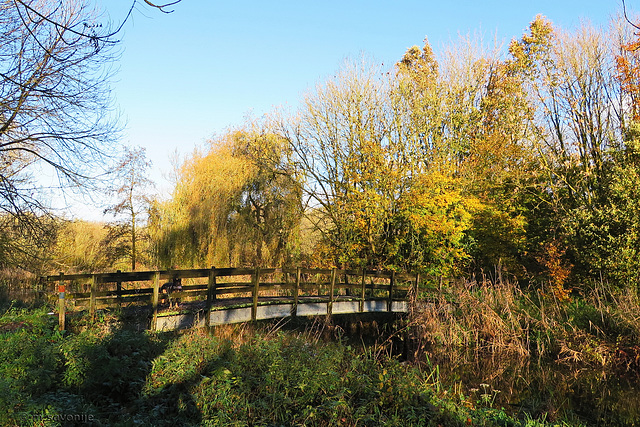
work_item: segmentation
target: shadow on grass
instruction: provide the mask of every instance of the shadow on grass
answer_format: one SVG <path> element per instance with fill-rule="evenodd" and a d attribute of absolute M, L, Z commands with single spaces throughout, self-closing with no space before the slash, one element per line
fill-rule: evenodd
<path fill-rule="evenodd" d="M 61 347 L 64 358 L 65 368 L 62 376 L 63 392 L 76 396 L 76 403 L 82 403 L 82 408 L 75 407 L 76 414 L 80 410 L 93 414 L 93 423 L 100 425 L 126 426 L 131 425 L 200 425 L 201 418 L 189 391 L 195 378 L 187 376 L 175 379 L 170 386 L 155 394 L 149 394 L 147 384 L 154 368 L 163 358 L 168 349 L 181 337 L 175 333 L 156 333 L 140 330 L 139 325 L 132 327 L 122 327 L 127 324 L 126 319 L 116 318 L 115 327 L 100 323 L 91 325 L 83 331 L 66 338 Z M 57 411 L 69 410 L 58 405 Z"/>
<path fill-rule="evenodd" d="M 188 392 L 190 378 L 185 378 L 185 385 L 177 381 L 172 385 L 172 392 L 153 396 L 146 395 L 144 389 L 156 361 L 178 337 L 170 334 L 156 334 L 124 328 L 116 315 L 93 323 L 86 318 L 74 319 L 74 332 L 59 333 L 56 320 L 42 311 L 35 314 L 25 314 L 24 310 L 15 309 L 0 316 L 0 406 L 7 410 L 0 415 L 0 425 L 159 425 L 199 425 L 200 418 Z"/>

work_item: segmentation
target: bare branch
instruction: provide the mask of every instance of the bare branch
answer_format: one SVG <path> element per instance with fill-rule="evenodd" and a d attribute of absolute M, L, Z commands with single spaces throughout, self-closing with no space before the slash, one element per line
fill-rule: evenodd
<path fill-rule="evenodd" d="M 118 132 L 118 117 L 114 115 L 109 85 L 110 73 L 104 69 L 117 55 L 111 54 L 112 40 L 102 39 L 86 23 L 95 17 L 87 2 L 70 2 L 19 0 L 0 0 L 0 17 L 3 27 L 0 37 L 0 157 L 0 173 L 3 183 L 0 187 L 0 206 L 19 221 L 29 212 L 44 213 L 43 204 L 39 200 L 47 191 L 33 179 L 41 166 L 55 174 L 60 188 L 74 189 L 87 188 L 94 184 L 94 178 L 105 172 Z"/>
<path fill-rule="evenodd" d="M 144 0 L 146 4 L 147 4 L 152 7 L 156 8 L 164 13 L 172 13 L 173 11 L 174 10 L 170 10 L 168 11 L 164 9 L 168 7 L 169 7 L 181 2 L 181 0 L 177 0 L 172 2 L 161 5 L 158 5 L 148 0 Z"/>
<path fill-rule="evenodd" d="M 119 40 L 112 40 L 112 37 L 119 33 L 132 14 L 137 0 L 134 0 L 125 18 L 115 30 L 102 35 L 98 35 L 95 29 L 103 26 L 101 24 L 77 23 L 73 26 L 69 26 L 55 20 L 45 14 L 43 14 L 28 4 L 23 0 L 14 0 L 15 7 L 21 6 L 41 19 L 61 30 L 66 31 L 78 36 L 90 39 L 95 42 L 103 42 L 111 44 L 119 43 Z M 75 29 L 80 26 L 84 30 L 90 30 L 89 32 L 81 31 Z"/>
<path fill-rule="evenodd" d="M 640 26 L 637 25 L 632 22 L 628 17 L 626 9 L 626 5 L 625 0 L 622 0 L 623 10 L 623 14 L 626 21 L 635 28 L 639 30 L 640 30 Z"/>

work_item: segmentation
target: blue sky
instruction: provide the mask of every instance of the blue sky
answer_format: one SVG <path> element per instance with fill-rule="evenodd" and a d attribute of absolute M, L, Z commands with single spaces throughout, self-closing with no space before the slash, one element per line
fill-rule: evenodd
<path fill-rule="evenodd" d="M 411 45 L 420 45 L 427 36 L 436 53 L 462 35 L 480 34 L 487 43 L 495 39 L 506 47 L 511 38 L 520 37 L 531 20 L 538 14 L 546 15 L 555 25 L 565 29 L 575 28 L 584 18 L 598 25 L 606 25 L 610 17 L 621 11 L 621 0 L 582 0 L 529 1 L 509 0 L 475 1 L 304 1 L 233 1 L 222 2 L 183 0 L 167 15 L 140 4 L 124 27 L 121 37 L 123 51 L 117 65 L 119 71 L 112 86 L 117 103 L 127 123 L 122 139 L 126 145 L 146 147 L 148 157 L 154 164 L 151 176 L 157 183 L 158 192 L 167 194 L 171 187 L 161 174 L 171 169 L 170 155 L 176 150 L 184 156 L 213 135 L 223 133 L 226 128 L 242 122 L 247 113 L 259 116 L 279 106 L 295 108 L 302 95 L 337 70 L 347 58 L 356 58 L 363 54 L 391 67 Z M 118 3 L 100 0 L 113 22 L 122 21 L 130 4 L 129 0 L 118 0 Z M 627 5 L 633 7 L 639 2 L 631 0 Z"/>

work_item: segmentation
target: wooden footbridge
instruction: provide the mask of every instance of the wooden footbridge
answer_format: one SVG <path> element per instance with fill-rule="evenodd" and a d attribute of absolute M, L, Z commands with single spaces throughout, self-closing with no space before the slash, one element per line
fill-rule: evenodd
<path fill-rule="evenodd" d="M 86 310 L 94 317 L 97 310 L 112 307 L 146 313 L 147 325 L 152 330 L 169 330 L 234 323 L 295 316 L 328 316 L 339 314 L 374 312 L 407 312 L 410 293 L 416 292 L 420 279 L 419 275 L 397 273 L 388 271 L 288 268 L 212 268 L 204 269 L 170 270 L 84 274 L 61 274 L 46 277 L 49 283 L 57 284 L 58 298 L 58 310 L 60 329 L 64 329 L 66 313 Z M 181 283 L 181 290 L 163 293 L 162 288 L 163 283 Z"/>

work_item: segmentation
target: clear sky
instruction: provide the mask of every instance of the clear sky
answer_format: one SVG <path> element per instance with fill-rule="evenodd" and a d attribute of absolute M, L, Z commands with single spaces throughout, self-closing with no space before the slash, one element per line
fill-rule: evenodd
<path fill-rule="evenodd" d="M 148 158 L 154 163 L 151 178 L 156 181 L 159 192 L 167 195 L 171 186 L 162 176 L 171 169 L 170 156 L 176 150 L 184 156 L 213 135 L 223 133 L 226 128 L 241 123 L 248 112 L 257 117 L 280 105 L 294 110 L 302 95 L 337 70 L 345 60 L 364 54 L 390 67 L 400 59 L 407 48 L 421 44 L 427 36 L 436 53 L 462 35 L 480 34 L 487 43 L 495 39 L 506 47 L 512 38 L 521 36 L 529 23 L 539 13 L 563 29 L 574 29 L 584 18 L 597 25 L 606 25 L 609 19 L 622 10 L 621 0 L 567 0 L 415 1 L 404 0 L 246 1 L 207 1 L 185 0 L 171 7 L 172 13 L 164 14 L 145 6 L 140 4 L 124 27 L 121 37 L 123 52 L 116 67 L 120 69 L 112 86 L 117 103 L 126 121 L 123 142 L 128 145 L 146 147 Z M 123 21 L 131 0 L 99 0 L 113 22 Z M 82 216 L 99 219 L 84 208 Z M 628 6 L 637 7 L 640 1 L 628 0 Z"/>

